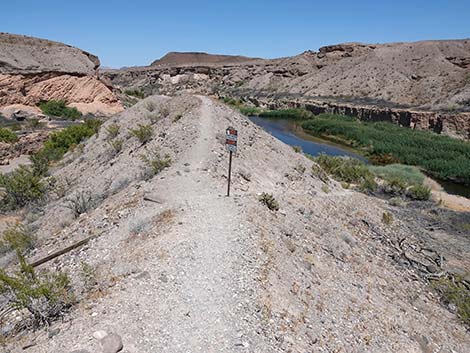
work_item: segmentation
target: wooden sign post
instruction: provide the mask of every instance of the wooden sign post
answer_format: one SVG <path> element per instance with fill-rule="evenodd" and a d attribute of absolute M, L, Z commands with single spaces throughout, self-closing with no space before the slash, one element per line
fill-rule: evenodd
<path fill-rule="evenodd" d="M 233 128 L 230 127 L 226 129 L 226 140 L 225 144 L 226 148 L 229 152 L 229 162 L 228 179 L 227 196 L 230 196 L 231 173 L 232 161 L 232 154 L 237 152 L 237 147 L 238 131 Z"/>

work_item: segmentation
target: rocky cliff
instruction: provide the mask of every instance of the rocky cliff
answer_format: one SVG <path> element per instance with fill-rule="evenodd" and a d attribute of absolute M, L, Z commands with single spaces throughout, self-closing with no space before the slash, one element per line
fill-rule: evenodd
<path fill-rule="evenodd" d="M 148 94 L 155 93 L 171 94 L 184 90 L 192 92 L 262 98 L 271 100 L 288 99 L 307 104 L 313 100 L 324 105 L 332 104 L 350 109 L 351 114 L 364 110 L 366 106 L 377 113 L 366 115 L 373 119 L 384 120 L 391 110 L 405 111 L 399 114 L 412 115 L 417 127 L 429 127 L 435 131 L 466 139 L 470 134 L 470 122 L 467 114 L 460 114 L 470 110 L 470 40 L 448 40 L 444 41 L 426 41 L 410 43 L 371 44 L 349 43 L 321 47 L 318 52 L 308 51 L 294 57 L 266 60 L 261 59 L 241 62 L 182 64 L 176 63 L 172 65 L 139 67 L 122 70 L 111 70 L 103 73 L 115 86 L 141 88 Z M 453 119 L 459 123 L 446 123 Z M 357 113 L 358 118 L 365 115 Z"/>
<path fill-rule="evenodd" d="M 112 114 L 122 110 L 121 104 L 111 89 L 104 84 L 98 77 L 97 70 L 100 65 L 98 57 L 76 48 L 61 43 L 19 35 L 0 33 L 0 108 L 5 108 L 11 105 L 21 104 L 29 106 L 36 106 L 39 102 L 54 99 L 64 99 L 70 106 L 75 106 L 84 113 Z"/>

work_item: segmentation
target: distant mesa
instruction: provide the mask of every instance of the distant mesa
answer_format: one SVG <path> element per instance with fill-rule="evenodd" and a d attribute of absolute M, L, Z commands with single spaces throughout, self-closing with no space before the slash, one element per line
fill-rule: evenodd
<path fill-rule="evenodd" d="M 170 52 L 161 58 L 151 63 L 151 66 L 167 66 L 190 65 L 224 64 L 238 64 L 256 60 L 258 60 L 261 58 L 254 58 L 242 56 L 234 55 L 228 55 L 210 54 L 202 52 Z"/>

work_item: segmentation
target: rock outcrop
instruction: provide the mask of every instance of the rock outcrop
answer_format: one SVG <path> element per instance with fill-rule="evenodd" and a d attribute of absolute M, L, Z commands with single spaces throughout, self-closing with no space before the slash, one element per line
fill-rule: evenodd
<path fill-rule="evenodd" d="M 19 35 L 0 33 L 0 109 L 16 104 L 35 106 L 41 101 L 45 101 L 53 99 L 64 100 L 70 105 L 75 106 L 84 113 L 91 113 L 107 115 L 122 111 L 122 106 L 118 99 L 111 89 L 100 80 L 97 71 L 100 64 L 98 57 L 76 48 L 61 43 Z"/>
<path fill-rule="evenodd" d="M 260 59 L 242 62 L 198 62 L 192 65 L 175 61 L 168 64 L 107 71 L 102 74 L 118 87 L 142 88 L 146 93 L 172 94 L 182 90 L 210 94 L 265 98 L 272 100 L 286 99 L 308 104 L 313 100 L 322 104 L 334 104 L 338 106 L 351 107 L 351 111 L 362 111 L 365 105 L 378 113 L 371 116 L 387 116 L 391 109 L 400 111 L 399 115 L 412 115 L 416 126 L 429 126 L 431 130 L 466 139 L 470 132 L 470 122 L 467 115 L 460 112 L 470 112 L 470 40 L 447 40 L 406 43 L 376 44 L 347 43 L 322 47 L 318 52 L 308 51 L 294 57 L 266 60 Z"/>

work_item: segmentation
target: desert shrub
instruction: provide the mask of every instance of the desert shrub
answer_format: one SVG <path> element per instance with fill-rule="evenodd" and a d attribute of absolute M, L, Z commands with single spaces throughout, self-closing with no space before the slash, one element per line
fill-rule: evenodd
<path fill-rule="evenodd" d="M 28 120 L 28 125 L 27 123 L 28 128 L 35 130 L 36 129 L 40 128 L 44 126 L 44 123 L 40 122 L 39 119 L 36 118 Z"/>
<path fill-rule="evenodd" d="M 152 125 L 145 125 L 139 124 L 137 129 L 130 129 L 130 131 L 131 135 L 135 136 L 142 144 L 144 144 L 149 141 L 150 141 L 153 135 L 153 130 L 151 126 Z"/>
<path fill-rule="evenodd" d="M 307 110 L 303 109 L 283 109 L 281 110 L 275 110 L 263 111 L 258 114 L 260 117 L 271 118 L 296 119 L 298 120 L 305 119 L 310 119 L 314 117 L 313 113 Z"/>
<path fill-rule="evenodd" d="M 297 153 L 302 153 L 302 148 L 299 146 L 292 146 L 293 150 Z"/>
<path fill-rule="evenodd" d="M 258 116 L 264 111 L 256 107 L 246 106 L 241 106 L 237 109 L 244 115 L 249 116 Z"/>
<path fill-rule="evenodd" d="M 9 143 L 16 142 L 18 139 L 17 135 L 12 131 L 8 128 L 0 128 L 0 142 L 4 142 Z"/>
<path fill-rule="evenodd" d="M 11 226 L 4 231 L 0 240 L 0 253 L 3 253 L 14 250 L 17 250 L 23 253 L 33 248 L 34 244 L 34 238 L 32 233 L 30 229 L 26 226 L 20 223 Z"/>
<path fill-rule="evenodd" d="M 32 266 L 28 265 L 19 251 L 17 253 L 20 265 L 20 271 L 13 274 L 8 274 L 4 269 L 0 269 L 0 292 L 11 306 L 19 310 L 25 309 L 32 315 L 35 326 L 48 325 L 55 319 L 61 316 L 74 303 L 74 297 L 71 289 L 69 277 L 64 273 L 58 272 L 50 272 L 36 273 Z"/>
<path fill-rule="evenodd" d="M 5 188 L 5 196 L 0 201 L 0 209 L 7 210 L 12 210 L 23 207 L 29 203 L 41 200 L 44 196 L 46 191 L 46 186 L 41 179 L 41 176 L 35 174 L 32 169 L 24 166 L 21 166 L 14 171 L 6 175 L 0 174 L 0 187 Z"/>
<path fill-rule="evenodd" d="M 49 101 L 40 103 L 39 106 L 43 113 L 49 116 L 55 117 L 59 117 L 71 120 L 81 119 L 82 115 L 75 107 L 67 107 L 65 101 L 61 100 L 51 100 Z"/>
<path fill-rule="evenodd" d="M 392 164 L 384 166 L 370 166 L 369 169 L 374 173 L 381 178 L 385 180 L 396 179 L 400 179 L 407 183 L 411 185 L 420 185 L 423 183 L 425 176 L 421 173 L 417 167 L 399 164 Z"/>
<path fill-rule="evenodd" d="M 115 140 L 108 141 L 108 143 L 111 147 L 113 152 L 115 155 L 121 152 L 123 145 L 123 140 L 121 139 L 113 139 Z"/>
<path fill-rule="evenodd" d="M 439 293 L 444 304 L 448 306 L 454 306 L 459 317 L 466 326 L 470 328 L 470 289 L 464 284 L 460 278 L 449 278 L 443 277 L 433 282 L 432 284 L 435 289 Z"/>
<path fill-rule="evenodd" d="M 404 200 L 400 197 L 393 197 L 389 199 L 388 202 L 391 206 L 400 207 L 404 205 Z"/>
<path fill-rule="evenodd" d="M 113 139 L 119 135 L 120 127 L 119 125 L 113 123 L 106 127 L 106 130 L 108 134 L 108 138 L 111 139 Z"/>
<path fill-rule="evenodd" d="M 387 225 L 391 225 L 393 221 L 393 216 L 390 212 L 384 211 L 382 215 L 382 222 Z"/>
<path fill-rule="evenodd" d="M 322 114 L 302 123 L 302 128 L 315 135 L 321 135 L 336 136 L 348 141 L 354 146 L 361 148 L 371 157 L 376 156 L 390 155 L 394 161 L 409 165 L 415 165 L 442 179 L 455 179 L 463 182 L 470 183 L 470 142 L 460 140 L 426 131 L 414 130 L 386 122 L 364 122 L 349 117 L 327 114 Z"/>
<path fill-rule="evenodd" d="M 162 157 L 158 150 L 154 150 L 145 155 L 141 155 L 141 159 L 145 164 L 147 166 L 147 170 L 144 175 L 145 179 L 149 179 L 161 172 L 163 170 L 171 165 L 171 158 L 167 153 Z"/>
<path fill-rule="evenodd" d="M 325 193 L 330 193 L 331 190 L 330 189 L 328 186 L 329 185 L 324 184 L 323 186 L 322 184 L 321 190 Z"/>
<path fill-rule="evenodd" d="M 147 119 L 149 119 L 152 125 L 153 124 L 154 124 L 160 120 L 160 116 L 157 114 L 153 113 L 149 113 L 147 114 L 146 115 Z"/>
<path fill-rule="evenodd" d="M 279 205 L 277 201 L 272 194 L 265 193 L 263 192 L 259 197 L 259 201 L 263 204 L 267 206 L 270 210 L 274 211 L 278 211 L 279 209 Z"/>
<path fill-rule="evenodd" d="M 429 200 L 430 196 L 431 196 L 431 192 L 430 188 L 427 187 L 422 185 L 412 185 L 407 191 L 407 196 L 408 196 L 413 199 L 418 200 L 424 201 L 425 200 Z"/>
<path fill-rule="evenodd" d="M 76 218 L 92 209 L 96 206 L 96 201 L 93 197 L 90 192 L 84 191 L 80 191 L 71 197 L 67 199 L 65 207 L 70 209 L 73 213 L 74 217 Z"/>
<path fill-rule="evenodd" d="M 81 272 L 80 272 L 83 283 L 86 289 L 91 289 L 97 286 L 98 284 L 98 278 L 97 274 L 95 270 L 91 265 L 86 262 L 82 261 L 81 264 Z"/>
<path fill-rule="evenodd" d="M 133 96 L 138 98 L 143 99 L 145 96 L 144 92 L 138 89 L 127 89 L 129 90 L 125 90 L 124 93 L 130 96 Z"/>
<path fill-rule="evenodd" d="M 37 161 L 53 161 L 61 159 L 66 152 L 73 148 L 81 142 L 95 134 L 99 129 L 101 122 L 97 119 L 88 119 L 85 123 L 77 125 L 70 126 L 65 129 L 54 133 L 50 135 L 44 144 L 43 148 L 36 154 Z"/>
<path fill-rule="evenodd" d="M 155 110 L 156 106 L 154 102 L 152 101 L 148 101 L 146 102 L 145 103 L 145 107 L 149 112 L 153 112 Z"/>
<path fill-rule="evenodd" d="M 399 177 L 390 177 L 386 179 L 385 179 L 383 184 L 382 187 L 382 191 L 386 193 L 391 195 L 398 196 L 406 195 L 409 184 L 403 179 Z"/>
<path fill-rule="evenodd" d="M 347 157 L 330 156 L 322 154 L 314 159 L 327 173 L 331 175 L 337 180 L 343 182 L 359 184 L 364 189 L 371 190 L 375 190 L 376 186 L 374 174 L 370 171 L 364 163 L 356 159 Z"/>
<path fill-rule="evenodd" d="M 168 117 L 170 114 L 170 109 L 168 107 L 164 106 L 160 108 L 160 116 L 161 114 L 162 118 L 164 118 Z"/>

